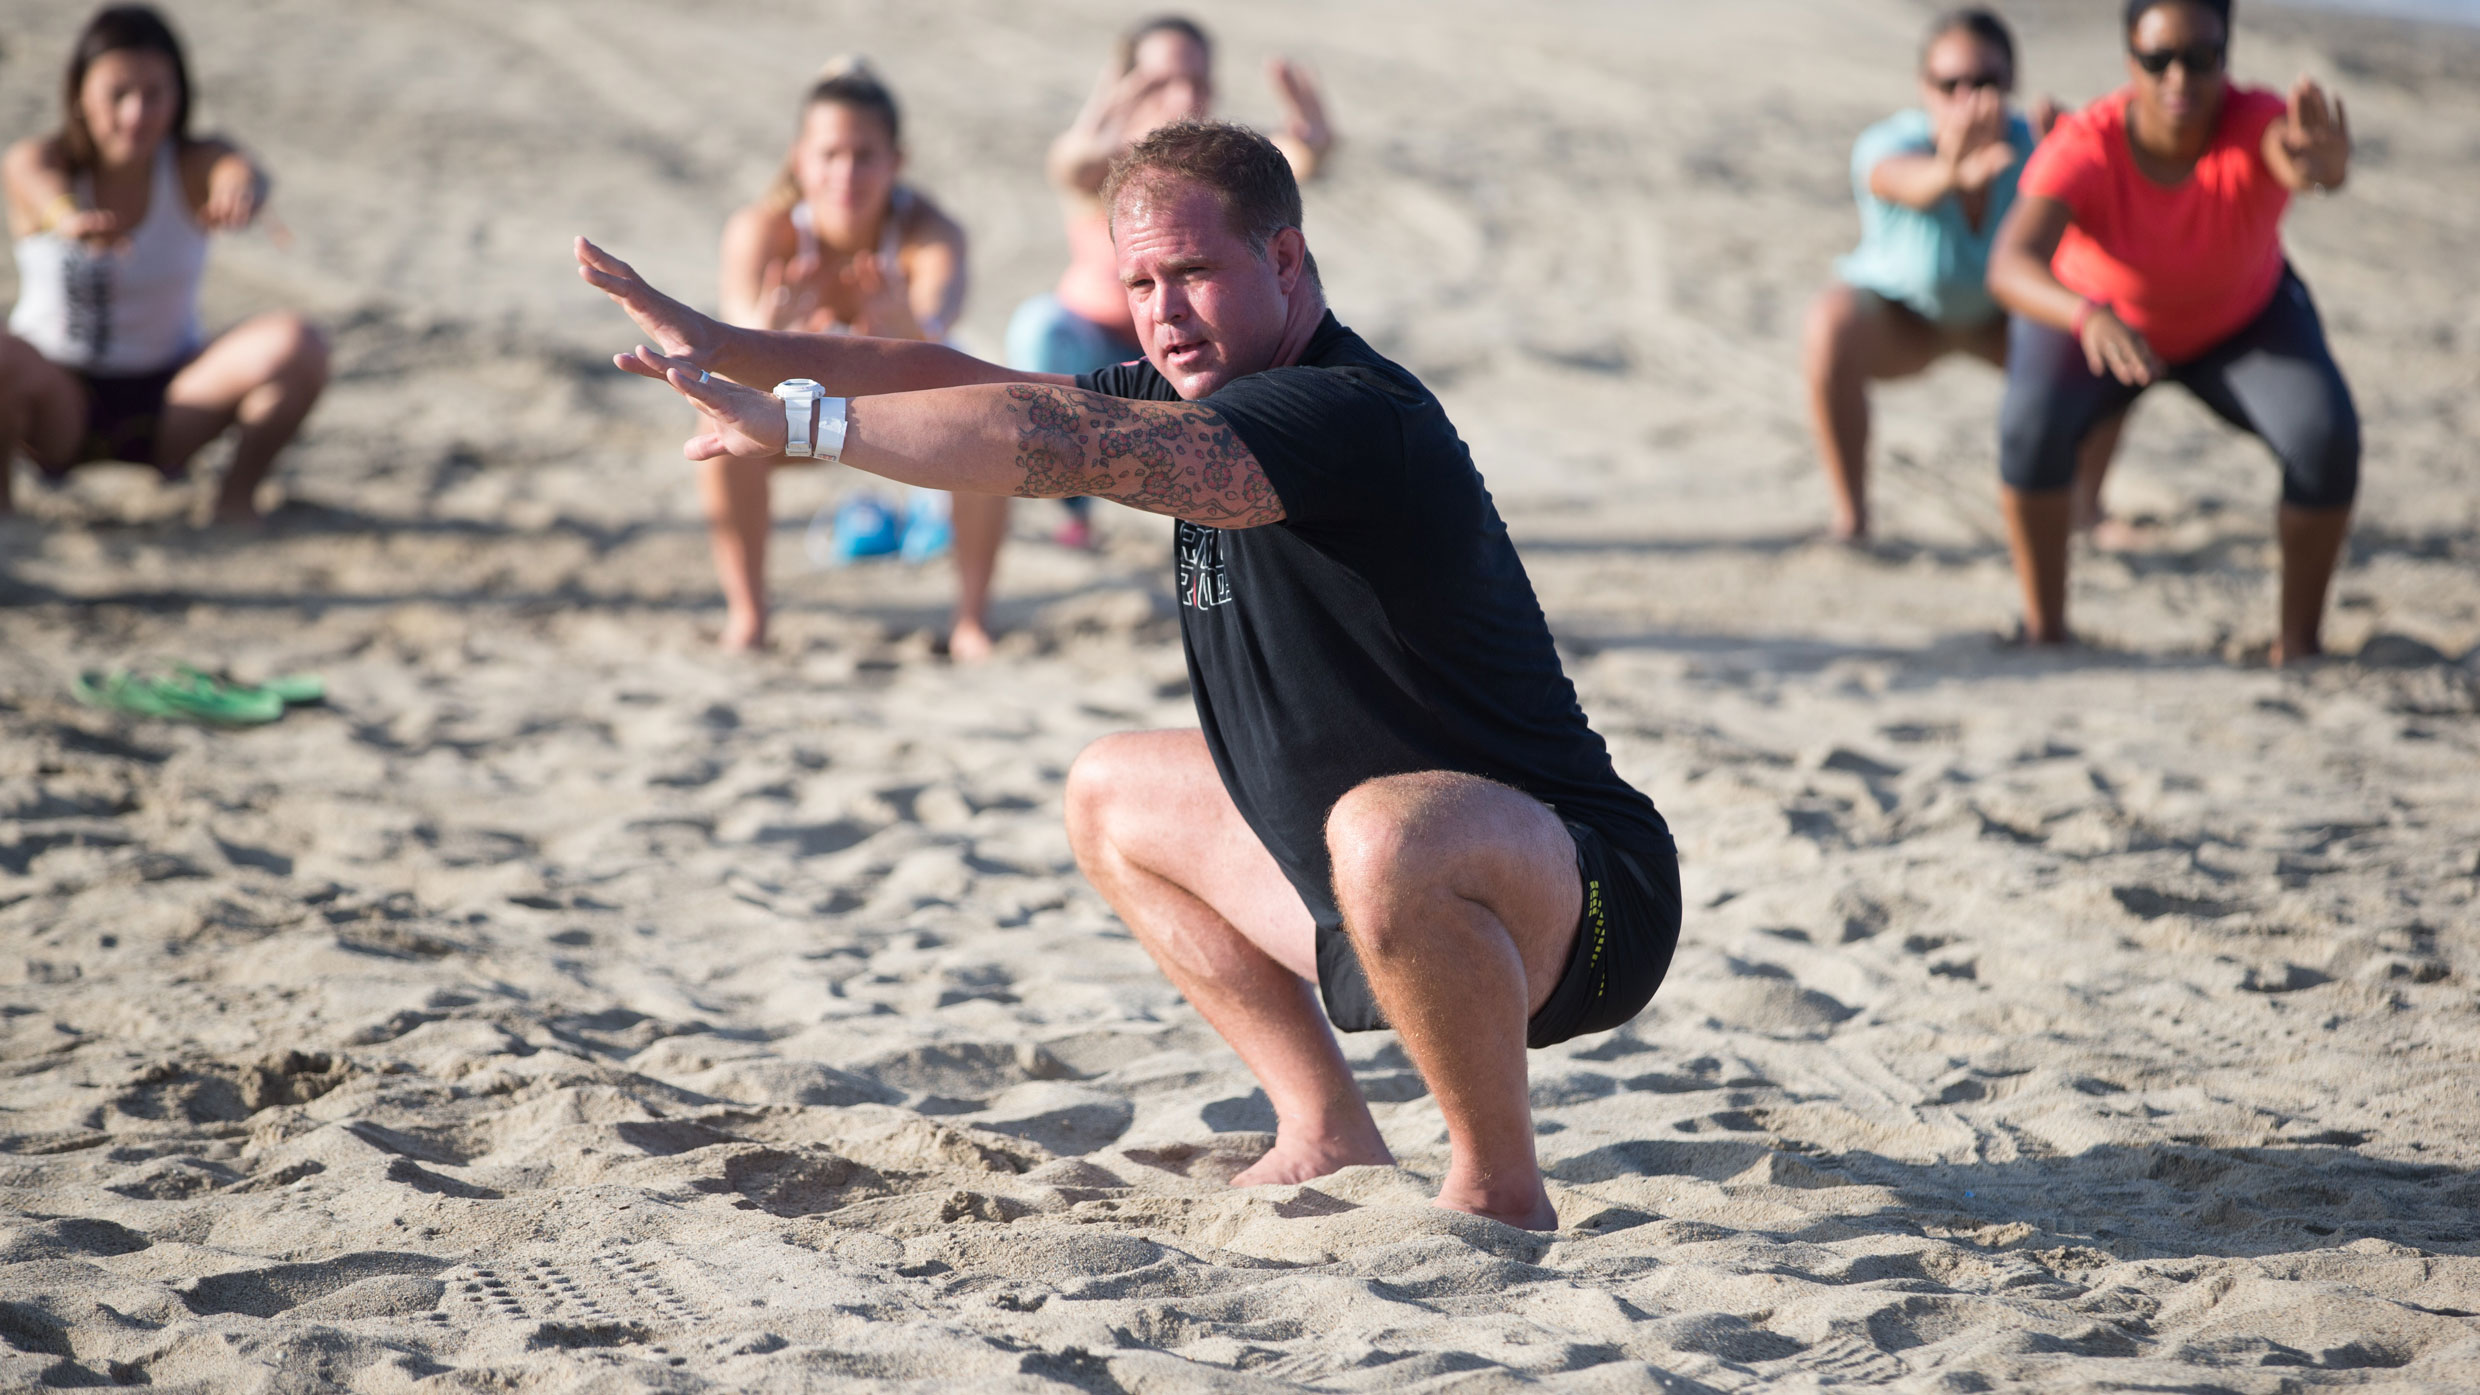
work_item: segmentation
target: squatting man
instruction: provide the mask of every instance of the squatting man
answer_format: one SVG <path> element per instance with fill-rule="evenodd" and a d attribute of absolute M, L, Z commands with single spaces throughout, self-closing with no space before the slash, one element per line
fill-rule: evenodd
<path fill-rule="evenodd" d="M 1532 587 L 1466 448 L 1429 390 L 1341 324 L 1326 306 L 1289 163 L 1267 139 L 1230 123 L 1184 122 L 1158 129 L 1115 162 L 1101 196 L 1145 358 L 1073 378 L 1008 370 L 932 343 L 735 329 L 679 304 L 587 240 L 575 247 L 582 277 L 621 305 L 652 341 L 614 359 L 623 370 L 665 381 L 702 414 L 688 458 L 812 456 L 927 488 L 1029 497 L 1096 495 L 1176 519 L 1176 591 L 1200 729 L 1115 734 L 1089 746 L 1068 774 L 1065 820 L 1080 866 L 1168 977 L 1256 1075 L 1279 1120 L 1275 1145 L 1233 1184 L 1292 1183 L 1391 1158 L 1331 1030 L 1393 1029 L 1438 1101 L 1452 1152 L 1437 1204 L 1540 1230 L 1558 1224 L 1535 1158 L 1525 1051 L 1623 1024 L 1645 1006 L 1669 965 L 1681 919 L 1675 847 L 1653 803 L 1619 778 L 1562 671 Z"/>

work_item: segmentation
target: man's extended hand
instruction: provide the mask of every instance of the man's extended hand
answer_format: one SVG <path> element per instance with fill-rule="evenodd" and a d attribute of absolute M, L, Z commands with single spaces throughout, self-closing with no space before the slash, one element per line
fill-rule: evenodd
<path fill-rule="evenodd" d="M 625 371 L 666 382 L 698 409 L 704 430 L 684 443 L 683 456 L 698 461 L 721 458 L 768 459 L 783 456 L 787 440 L 786 415 L 781 401 L 771 394 L 705 373 L 685 357 L 666 355 L 641 344 L 628 353 L 614 356 L 614 364 Z"/>
<path fill-rule="evenodd" d="M 575 253 L 581 278 L 613 299 L 669 356 L 687 362 L 691 378 L 711 366 L 724 331 L 715 320 L 650 287 L 632 268 L 581 236 L 575 240 Z"/>

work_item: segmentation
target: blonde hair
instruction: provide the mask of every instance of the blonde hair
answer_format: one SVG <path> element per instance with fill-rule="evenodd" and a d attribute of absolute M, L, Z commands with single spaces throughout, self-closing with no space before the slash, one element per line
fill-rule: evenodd
<path fill-rule="evenodd" d="M 821 105 L 841 106 L 878 117 L 884 123 L 891 145 L 901 148 L 901 118 L 893 94 L 867 59 L 858 55 L 840 55 L 827 62 L 801 105 L 804 120 L 809 109 Z M 761 201 L 764 206 L 786 213 L 801 201 L 793 156 L 789 153 Z"/>

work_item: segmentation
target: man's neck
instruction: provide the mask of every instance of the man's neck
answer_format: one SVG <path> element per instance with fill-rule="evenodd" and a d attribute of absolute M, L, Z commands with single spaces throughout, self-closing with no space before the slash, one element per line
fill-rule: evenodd
<path fill-rule="evenodd" d="M 1311 286 L 1293 300 L 1288 310 L 1284 333 L 1269 367 L 1294 366 L 1298 364 L 1324 318 L 1327 308 L 1321 289 Z"/>

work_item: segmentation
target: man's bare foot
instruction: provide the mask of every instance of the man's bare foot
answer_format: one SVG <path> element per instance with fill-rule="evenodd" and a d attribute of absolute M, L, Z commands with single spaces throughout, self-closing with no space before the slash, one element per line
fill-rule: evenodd
<path fill-rule="evenodd" d="M 959 620 L 951 630 L 947 642 L 947 653 L 952 662 L 963 664 L 976 664 L 987 660 L 994 652 L 994 640 L 979 622 Z"/>
<path fill-rule="evenodd" d="M 1517 1228 L 1548 1232 L 1559 1228 L 1556 1212 L 1537 1176 L 1530 1180 L 1528 1197 L 1525 1188 L 1506 1185 L 1491 1186 L 1461 1183 L 1451 1174 L 1434 1203 L 1437 1207 L 1485 1217 Z"/>
<path fill-rule="evenodd" d="M 2303 637 L 2286 637 L 2276 640 L 2267 651 L 2266 662 L 2275 669 L 2321 659 L 2324 654 L 2319 637 L 2311 635 Z"/>
<path fill-rule="evenodd" d="M 1396 1160 L 1373 1128 L 1366 1139 L 1348 1141 L 1330 1136 L 1304 1140 L 1279 1131 L 1276 1146 L 1248 1168 L 1234 1176 L 1229 1184 L 1235 1188 L 1304 1182 L 1333 1173 L 1345 1167 L 1363 1165 L 1392 1165 Z"/>

